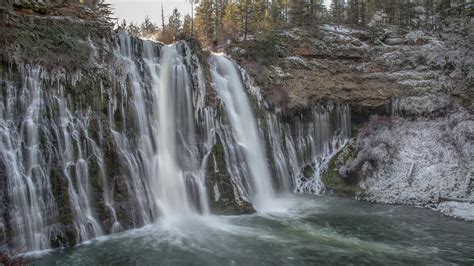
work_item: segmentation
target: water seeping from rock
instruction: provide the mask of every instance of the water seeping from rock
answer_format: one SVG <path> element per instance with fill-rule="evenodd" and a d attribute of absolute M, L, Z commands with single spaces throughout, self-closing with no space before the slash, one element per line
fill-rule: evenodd
<path fill-rule="evenodd" d="M 43 119 L 40 112 L 44 106 L 42 85 L 40 81 L 41 75 L 41 67 L 27 67 L 21 70 L 23 87 L 17 88 L 7 83 L 5 90 L 5 100 L 0 102 L 0 167 L 8 177 L 7 183 L 9 195 L 10 208 L 9 215 L 13 236 L 12 243 L 23 250 L 37 250 L 46 249 L 50 247 L 46 225 L 48 213 L 53 216 L 57 215 L 57 210 L 51 192 L 51 185 L 49 177 L 44 167 L 46 163 L 40 145 L 40 127 Z M 22 111 L 20 116 L 18 110 Z"/>
<path fill-rule="evenodd" d="M 267 114 L 266 118 L 267 130 L 267 142 L 272 156 L 273 170 L 273 174 L 276 178 L 282 191 L 290 191 L 298 193 L 303 193 L 320 194 L 324 189 L 324 185 L 321 180 L 321 173 L 326 170 L 330 159 L 348 142 L 351 133 L 350 110 L 348 105 L 328 104 L 326 105 L 318 105 L 312 108 L 308 113 L 305 118 L 297 118 L 291 122 L 285 122 L 280 119 L 274 114 Z"/>

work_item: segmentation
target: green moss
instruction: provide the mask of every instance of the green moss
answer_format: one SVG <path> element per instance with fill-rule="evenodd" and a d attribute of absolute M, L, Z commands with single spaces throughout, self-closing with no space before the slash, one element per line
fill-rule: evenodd
<path fill-rule="evenodd" d="M 71 246 L 75 244 L 76 244 L 76 235 L 75 231 L 72 227 L 68 227 L 65 232 L 67 244 L 68 242 L 69 246 Z"/>
<path fill-rule="evenodd" d="M 24 62 L 33 63 L 41 63 L 52 66 L 60 65 L 69 69 L 76 68 L 88 63 L 91 49 L 87 42 L 87 38 L 91 33 L 91 29 L 90 25 L 64 20 L 41 19 L 33 16 L 11 15 L 12 20 L 17 21 L 7 31 L 7 54 L 14 56 Z"/>
<path fill-rule="evenodd" d="M 95 190 L 102 190 L 102 178 L 100 174 L 96 173 L 95 173 L 91 175 L 91 182 L 94 189 Z"/>
<path fill-rule="evenodd" d="M 58 219 L 60 223 L 65 225 L 72 224 L 74 222 L 74 218 L 72 214 L 70 213 L 61 213 L 58 218 Z"/>
<path fill-rule="evenodd" d="M 357 136 L 359 132 L 359 127 L 355 126 L 352 126 L 351 129 L 351 136 Z"/>
<path fill-rule="evenodd" d="M 340 175 L 338 171 L 340 166 L 347 161 L 355 158 L 356 154 L 355 148 L 349 144 L 332 158 L 329 163 L 326 172 L 322 174 L 321 179 L 325 186 L 329 189 L 338 194 L 347 195 L 355 195 L 361 190 L 357 183 L 348 182 Z"/>
<path fill-rule="evenodd" d="M 308 165 L 304 167 L 303 172 L 303 176 L 308 179 L 312 177 L 313 175 L 314 177 L 314 169 L 309 165 Z"/>
<path fill-rule="evenodd" d="M 68 183 L 64 175 L 64 174 L 60 168 L 54 168 L 50 174 L 53 194 L 58 204 L 58 212 L 59 210 L 58 222 L 66 226 L 72 225 L 74 221 L 74 217 L 70 208 L 70 197 L 68 187 Z M 71 240 L 75 241 L 75 235 Z"/>
<path fill-rule="evenodd" d="M 214 167 L 218 167 L 216 168 L 220 170 L 218 171 L 224 171 L 226 166 L 225 164 L 224 157 L 224 149 L 219 140 L 213 147 L 212 150 L 212 156 L 214 156 L 215 160 L 215 163 L 212 157 L 208 164 L 208 171 L 207 171 L 210 176 L 212 181 L 215 182 L 219 182 L 221 178 L 219 174 L 214 172 Z"/>
<path fill-rule="evenodd" d="M 64 178 L 61 171 L 58 169 L 56 169 L 51 172 L 51 179 L 53 194 L 56 199 L 61 199 L 62 203 L 63 202 L 69 203 L 69 194 L 67 181 Z"/>

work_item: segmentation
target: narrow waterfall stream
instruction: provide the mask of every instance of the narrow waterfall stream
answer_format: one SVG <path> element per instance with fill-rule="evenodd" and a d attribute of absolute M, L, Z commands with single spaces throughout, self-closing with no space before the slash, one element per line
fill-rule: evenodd
<path fill-rule="evenodd" d="M 157 168 L 155 173 L 158 177 L 157 191 L 160 209 L 162 210 L 164 217 L 175 216 L 179 214 L 184 215 L 197 211 L 192 206 L 187 189 L 188 184 L 191 192 L 194 190 L 196 180 L 192 172 L 185 173 L 186 169 L 182 169 L 178 161 L 178 156 L 182 160 L 187 160 L 183 166 L 192 171 L 198 171 L 198 164 L 192 150 L 196 144 L 194 135 L 195 130 L 192 103 L 191 88 L 186 67 L 183 63 L 183 58 L 178 52 L 176 46 L 164 46 L 162 49 L 161 60 L 161 82 L 158 91 L 158 131 L 157 142 L 158 146 L 157 153 Z M 182 150 L 178 155 L 178 148 Z M 207 210 L 207 205 L 203 207 Z M 200 195 L 198 190 L 198 199 Z M 198 200 L 197 204 L 201 204 Z"/>
<path fill-rule="evenodd" d="M 222 56 L 214 55 L 210 58 L 212 78 L 219 96 L 224 103 L 226 113 L 231 125 L 234 138 L 238 149 L 242 149 L 245 158 L 244 162 L 248 168 L 249 176 L 250 180 L 249 193 L 251 200 L 257 210 L 264 211 L 272 208 L 274 201 L 274 192 L 266 157 L 262 145 L 255 117 L 252 112 L 239 72 L 233 62 Z"/>

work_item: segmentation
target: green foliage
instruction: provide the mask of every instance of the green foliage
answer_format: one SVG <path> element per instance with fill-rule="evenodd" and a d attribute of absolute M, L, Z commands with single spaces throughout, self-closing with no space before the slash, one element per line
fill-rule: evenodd
<path fill-rule="evenodd" d="M 176 7 L 173 11 L 172 15 L 169 18 L 168 27 L 177 35 L 178 35 L 181 29 L 181 15 L 179 12 L 177 8 Z"/>
<path fill-rule="evenodd" d="M 326 172 L 321 175 L 321 180 L 327 188 L 339 194 L 346 195 L 355 195 L 360 191 L 360 187 L 355 183 L 350 183 L 344 180 L 339 174 L 338 170 L 342 163 L 346 162 L 348 160 L 355 158 L 356 154 L 354 153 L 357 152 L 351 148 L 353 147 L 346 147 L 343 149 L 349 149 L 347 156 L 341 156 L 344 150 L 336 154 L 330 161 L 327 168 Z M 341 157 L 346 157 L 342 159 Z"/>
<path fill-rule="evenodd" d="M 192 26 L 193 28 L 192 19 L 190 15 L 187 15 L 184 17 L 182 29 L 182 33 L 184 36 L 184 38 L 189 38 L 194 35 L 192 31 L 193 31 Z"/>
<path fill-rule="evenodd" d="M 151 22 L 149 17 L 147 16 L 146 16 L 144 21 L 140 26 L 140 33 L 142 36 L 149 37 L 156 33 L 157 29 L 157 26 L 153 23 Z M 130 24 L 131 28 L 134 24 Z M 137 29 L 130 28 L 135 31 Z"/>
<path fill-rule="evenodd" d="M 278 37 L 275 31 L 271 31 L 267 32 L 262 31 L 261 34 L 258 34 L 253 42 L 250 43 L 248 50 L 248 56 L 257 60 L 263 63 L 272 63 L 277 57 L 277 51 Z"/>
<path fill-rule="evenodd" d="M 213 24 L 214 18 L 214 8 L 213 1 L 202 1 L 196 10 L 196 16 L 195 20 L 196 30 L 200 40 L 204 43 L 209 44 L 215 39 L 215 25 Z"/>
<path fill-rule="evenodd" d="M 6 48 L 1 51 L 5 56 L 15 58 L 16 62 L 41 63 L 46 66 L 51 67 L 60 65 L 70 69 L 76 69 L 86 65 L 89 61 L 91 50 L 90 46 L 87 42 L 88 38 L 102 38 L 101 33 L 97 32 L 96 28 L 84 23 L 77 23 L 66 20 L 46 20 L 33 17 L 27 19 L 20 17 L 13 17 L 12 19 L 17 20 L 21 19 L 21 23 L 12 24 L 5 32 Z"/>

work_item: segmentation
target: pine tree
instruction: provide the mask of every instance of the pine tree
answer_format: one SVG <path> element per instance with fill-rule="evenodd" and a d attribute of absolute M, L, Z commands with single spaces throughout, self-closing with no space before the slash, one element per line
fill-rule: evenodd
<path fill-rule="evenodd" d="M 130 23 L 127 28 L 126 30 L 129 35 L 136 36 L 140 36 L 141 34 L 140 27 L 132 23 Z"/>
<path fill-rule="evenodd" d="M 240 9 L 242 16 L 242 22 L 243 28 L 244 40 L 247 40 L 247 38 L 249 31 L 249 18 L 251 15 L 252 10 L 251 7 L 251 3 L 249 3 L 249 0 L 244 0 L 242 1 L 241 2 Z"/>
<path fill-rule="evenodd" d="M 308 3 L 304 0 L 293 0 L 291 1 L 290 18 L 290 23 L 296 26 L 304 26 L 308 24 L 307 22 L 309 13 L 309 7 Z"/>
<path fill-rule="evenodd" d="M 190 15 L 188 14 L 184 17 L 183 21 L 182 32 L 185 38 L 192 38 L 194 35 L 192 31 L 193 30 L 192 25 L 192 19 Z"/>
<path fill-rule="evenodd" d="M 240 23 L 238 9 L 236 4 L 232 3 L 228 3 L 225 10 L 223 20 L 223 32 L 224 38 L 228 39 L 232 39 L 237 40 L 240 35 L 241 31 L 240 33 L 239 21 Z"/>
<path fill-rule="evenodd" d="M 361 3 L 359 3 L 363 1 L 355 0 L 349 0 L 348 3 L 348 11 L 349 23 L 356 25 L 358 25 L 360 22 L 360 17 Z"/>
<path fill-rule="evenodd" d="M 157 29 L 156 25 L 155 24 L 151 22 L 150 18 L 147 16 L 146 16 L 144 21 L 140 26 L 140 31 L 142 36 L 146 36 L 147 37 L 151 36 L 156 33 Z"/>
<path fill-rule="evenodd" d="M 344 0 L 332 0 L 330 7 L 331 7 L 331 11 L 333 19 L 333 22 L 338 25 L 342 24 L 343 23 L 344 11 Z"/>
<path fill-rule="evenodd" d="M 190 19 L 191 25 L 191 30 L 190 28 L 191 36 L 190 35 L 191 39 L 194 35 L 194 5 L 199 3 L 199 0 L 189 0 L 189 2 L 191 5 L 191 15 Z"/>
<path fill-rule="evenodd" d="M 175 36 L 178 35 L 181 29 L 181 15 L 176 7 L 175 9 L 174 7 L 172 14 L 169 18 L 168 25 L 167 25 L 169 29 L 173 32 Z"/>
<path fill-rule="evenodd" d="M 110 25 L 111 27 L 114 23 L 112 22 L 117 19 L 112 18 L 113 12 L 111 6 L 111 5 L 104 0 L 92 0 L 92 3 L 90 0 L 88 3 L 89 6 L 94 9 L 95 13 L 98 15 L 98 19 L 104 23 Z"/>
<path fill-rule="evenodd" d="M 209 0 L 202 0 L 199 5 L 196 9 L 196 17 L 195 22 L 196 30 L 198 34 L 201 41 L 208 44 L 214 40 L 214 32 L 213 21 L 214 23 L 213 16 L 214 15 L 213 8 L 213 1 Z"/>

